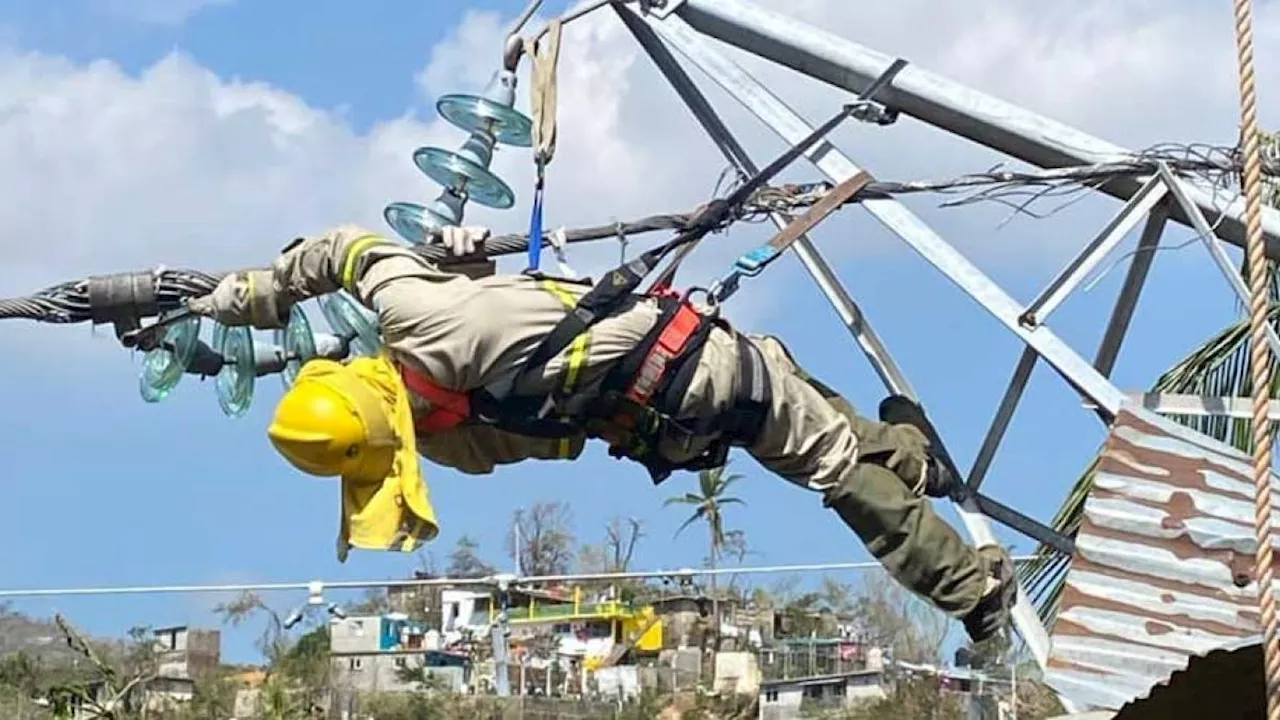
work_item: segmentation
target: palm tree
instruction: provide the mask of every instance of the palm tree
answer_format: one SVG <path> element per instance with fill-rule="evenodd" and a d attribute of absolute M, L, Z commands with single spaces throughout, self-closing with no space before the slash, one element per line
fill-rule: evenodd
<path fill-rule="evenodd" d="M 709 557 L 710 567 L 714 569 L 725 547 L 726 535 L 723 519 L 723 507 L 732 504 L 746 505 L 741 499 L 725 495 L 728 488 L 743 476 L 736 474 L 726 474 L 727 462 L 725 466 L 699 471 L 699 493 L 688 492 L 681 496 L 670 497 L 664 503 L 664 507 L 672 505 L 688 505 L 694 507 L 694 511 L 678 529 L 675 534 L 677 536 L 686 528 L 700 519 L 705 521 L 708 527 L 710 552 Z M 714 587 L 714 574 L 711 580 Z"/>
<path fill-rule="evenodd" d="M 1151 391 L 1234 397 L 1252 396 L 1252 388 L 1249 361 L 1250 348 L 1248 318 L 1242 317 L 1205 341 L 1157 379 Z M 1050 626 L 1058 610 L 1058 603 L 1070 558 L 1042 545 L 1034 561 L 1019 566 L 1019 577 L 1045 625 Z M 1221 417 L 1190 416 L 1169 416 L 1172 420 L 1247 452 L 1251 441 L 1250 420 Z M 1053 521 L 1054 530 L 1073 537 L 1080 525 L 1084 502 L 1091 488 L 1096 464 L 1096 460 L 1075 484 Z M 1280 275 L 1277 264 L 1269 261 L 1266 269 L 1270 291 L 1269 322 L 1275 326 L 1280 315 Z M 1280 181 L 1264 176 L 1264 203 L 1280 209 Z M 1262 149 L 1273 157 L 1280 151 L 1280 134 L 1262 134 Z M 1273 357 L 1273 380 L 1270 395 L 1277 398 L 1280 382 Z"/>
<path fill-rule="evenodd" d="M 727 462 L 723 466 L 699 471 L 699 493 L 688 492 L 683 495 L 670 497 L 664 503 L 664 507 L 672 505 L 686 505 L 694 507 L 694 511 L 676 531 L 675 537 L 700 518 L 707 523 L 709 535 L 709 566 L 714 570 L 725 547 L 727 535 L 723 518 L 723 507 L 732 504 L 746 505 L 744 501 L 726 494 L 729 487 L 743 476 L 736 474 L 726 474 Z M 712 574 L 710 580 L 712 607 L 714 649 L 718 651 L 720 646 L 720 618 L 716 587 L 716 575 Z"/>

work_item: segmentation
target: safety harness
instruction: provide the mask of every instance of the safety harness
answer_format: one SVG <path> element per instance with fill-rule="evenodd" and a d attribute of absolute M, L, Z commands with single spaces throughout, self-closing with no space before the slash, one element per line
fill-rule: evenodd
<path fill-rule="evenodd" d="M 415 369 L 402 364 L 402 376 L 408 390 L 432 405 L 417 418 L 416 427 L 420 433 L 441 433 L 464 425 L 485 424 L 528 437 L 563 438 L 579 434 L 608 441 L 611 456 L 633 459 L 646 467 L 656 485 L 677 470 L 703 470 L 724 464 L 730 447 L 754 444 L 772 399 L 762 356 L 754 345 L 736 333 L 739 355 L 739 391 L 724 412 L 706 417 L 680 416 L 679 412 L 707 338 L 714 326 L 729 327 L 720 318 L 702 313 L 687 299 L 669 291 L 652 292 L 661 312 L 652 330 L 626 355 L 617 361 L 594 391 L 531 397 L 489 387 L 464 392 L 445 388 Z M 513 389 L 518 379 L 546 365 L 536 353 L 505 386 Z M 715 437 L 702 452 L 693 452 L 698 438 Z M 556 335 L 557 327 L 544 339 L 544 345 Z"/>
<path fill-rule="evenodd" d="M 612 270 L 586 292 L 534 350 L 523 366 L 504 385 L 461 392 L 443 388 L 412 368 L 403 368 L 405 386 L 434 406 L 416 424 L 421 432 L 441 432 L 464 424 L 483 423 L 525 436 L 563 438 L 581 433 L 609 441 L 611 455 L 630 458 L 645 465 L 656 485 L 678 469 L 697 470 L 723 466 L 730 447 L 755 444 L 772 401 L 768 373 L 759 349 L 717 316 L 700 313 L 689 301 L 671 290 L 671 281 L 683 255 L 708 234 L 726 224 L 754 192 L 866 103 L 866 96 L 840 112 L 735 189 L 727 198 L 710 201 L 675 238 Z M 642 341 L 610 370 L 597 392 L 553 393 L 547 397 L 522 397 L 513 390 L 591 329 L 599 321 L 618 312 L 637 297 L 655 298 L 662 312 L 659 320 Z M 736 338 L 739 362 L 735 395 L 724 411 L 709 417 L 679 417 L 679 411 L 710 330 L 718 324 Z M 672 251 L 681 251 L 645 294 L 635 294 L 641 283 Z M 870 178 L 860 177 L 841 189 L 848 198 Z M 695 452 L 695 443 L 706 437 L 714 438 L 709 445 Z M 868 98 L 886 79 L 864 93 Z M 827 214 L 840 202 L 833 200 Z M 542 244 L 535 236 L 530 246 Z M 790 240 L 772 252 L 775 256 Z"/>

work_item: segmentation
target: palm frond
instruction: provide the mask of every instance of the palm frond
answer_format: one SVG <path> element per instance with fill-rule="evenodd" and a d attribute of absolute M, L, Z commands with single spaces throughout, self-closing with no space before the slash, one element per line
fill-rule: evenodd
<path fill-rule="evenodd" d="M 701 471 L 698 475 L 700 488 L 704 498 L 709 498 L 714 497 L 716 488 L 720 482 L 724 467 L 723 466 Z"/>
<path fill-rule="evenodd" d="M 1037 550 L 1032 560 L 1018 566 L 1017 575 L 1042 622 L 1048 627 L 1052 625 L 1056 615 L 1064 577 L 1070 557 L 1042 544 Z M 1096 458 L 1073 487 L 1050 524 L 1055 530 L 1069 537 L 1076 535 L 1083 517 L 1082 510 L 1092 485 L 1097 463 Z"/>
<path fill-rule="evenodd" d="M 663 508 L 674 504 L 683 504 L 696 505 L 703 502 L 702 498 L 692 493 L 687 493 L 683 496 L 675 496 L 667 498 L 663 504 Z"/>
<path fill-rule="evenodd" d="M 724 492 L 735 482 L 742 479 L 743 475 L 734 473 L 734 474 L 723 475 L 721 481 L 718 486 L 718 490 L 721 494 Z"/>
<path fill-rule="evenodd" d="M 675 536 L 677 536 L 685 529 L 694 522 L 702 518 L 707 512 L 707 506 L 700 506 L 695 511 L 676 531 Z"/>

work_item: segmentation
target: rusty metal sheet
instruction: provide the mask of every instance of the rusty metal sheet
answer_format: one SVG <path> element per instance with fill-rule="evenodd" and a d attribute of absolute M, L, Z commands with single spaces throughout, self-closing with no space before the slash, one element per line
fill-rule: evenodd
<path fill-rule="evenodd" d="M 1235 646 L 1260 632 L 1253 568 L 1255 550 L 1252 471 L 1249 457 L 1233 448 L 1138 407 L 1129 404 L 1120 411 L 1102 449 L 1076 541 L 1077 551 L 1066 576 L 1060 608 L 1051 636 L 1052 647 L 1045 676 L 1047 684 L 1085 709 L 1118 710 L 1187 666 L 1188 658 Z"/>

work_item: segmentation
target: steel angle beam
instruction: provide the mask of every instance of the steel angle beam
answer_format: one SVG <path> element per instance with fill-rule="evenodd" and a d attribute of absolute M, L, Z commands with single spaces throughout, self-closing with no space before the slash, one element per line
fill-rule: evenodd
<path fill-rule="evenodd" d="M 1031 326 L 1041 324 L 1120 243 L 1165 196 L 1169 191 L 1162 178 L 1158 174 L 1152 176 L 1107 225 L 1067 266 L 1026 309 L 1020 319 L 1025 324 Z"/>
<path fill-rule="evenodd" d="M 649 26 L 629 10 L 615 5 L 615 11 L 726 158 L 742 178 L 759 173 L 758 167 L 666 46 Z M 790 247 L 855 339 L 880 379 L 891 392 L 914 397 L 914 392 L 905 376 L 857 304 L 847 292 L 809 237 L 805 232 Z M 770 219 L 779 230 L 785 229 L 794 220 L 788 214 L 770 212 Z"/>
<path fill-rule="evenodd" d="M 913 64 L 905 68 L 880 97 L 885 106 L 934 126 L 1042 168 L 1054 168 L 1130 160 L 1135 156 L 1132 152 L 1071 127 L 960 84 Z M 894 58 L 825 30 L 743 0 L 684 0 L 672 17 L 679 17 L 698 32 L 832 85 L 856 93 L 870 84 L 893 63 Z M 1222 222 L 1222 237 L 1233 244 L 1244 247 L 1244 199 L 1238 195 L 1225 202 L 1207 184 L 1188 184 L 1187 194 L 1204 213 Z M 1266 207 L 1262 216 L 1268 257 L 1280 260 L 1280 212 Z M 1119 176 L 1098 187 L 1100 191 L 1126 201 L 1140 188 L 1140 179 Z M 1191 217 L 1179 207 L 1171 215 L 1178 222 L 1191 226 Z"/>
<path fill-rule="evenodd" d="M 1127 394 L 1133 403 L 1147 410 L 1162 414 L 1217 417 L 1228 417 L 1242 419 L 1253 419 L 1252 399 L 1248 397 L 1227 397 L 1172 393 L 1139 393 Z M 1280 403 L 1274 400 L 1269 403 L 1268 416 L 1271 420 L 1280 420 Z"/>
<path fill-rule="evenodd" d="M 812 131 L 807 122 L 740 67 L 711 48 L 682 20 L 679 12 L 664 19 L 649 17 L 642 18 L 659 38 L 697 66 L 792 146 Z M 1014 624 L 1043 668 L 1050 648 L 1047 633 L 1020 586 L 1013 614 Z M 808 157 L 833 181 L 838 183 L 860 172 L 859 168 L 830 144 L 826 144 L 808 152 Z M 965 528 L 977 544 L 997 543 L 989 521 L 973 498 L 968 498 L 956 507 Z M 896 201 L 889 200 L 887 205 L 880 201 L 873 213 L 892 228 L 901 227 L 903 214 L 921 228 L 918 232 L 933 233 Z M 1103 382 L 1116 397 L 1101 393 L 1106 401 L 1119 405 L 1119 394 L 1103 378 Z M 1017 328 L 1017 311 L 1007 313 L 1008 323 Z M 1044 345 L 1046 335 L 1030 333 L 1038 344 Z M 983 280 L 998 292 L 993 283 L 969 266 Z M 1076 361 L 1092 372 L 1092 368 L 1076 357 Z M 1005 296 L 1008 303 L 1014 305 L 1012 299 Z M 621 12 L 633 12 L 628 7 Z M 937 243 L 946 244 L 934 236 Z M 1061 355 L 1051 347 L 1050 352 Z"/>
<path fill-rule="evenodd" d="M 966 484 L 970 492 L 978 492 L 998 448 L 1006 432 L 1025 389 L 1038 358 L 1034 350 L 1028 347 L 1024 349 L 990 427 L 968 476 Z"/>
<path fill-rule="evenodd" d="M 1133 258 L 1119 293 L 1094 361 L 1095 368 L 1105 376 L 1110 377 L 1115 365 L 1122 342 L 1127 332 L 1165 227 L 1168 220 L 1168 199 L 1151 209 L 1141 235 Z"/>
<path fill-rule="evenodd" d="M 1226 254 L 1214 229 L 1190 198 L 1184 181 L 1178 177 L 1163 163 L 1158 163 L 1159 175 L 1169 187 L 1178 204 L 1191 218 L 1195 230 L 1244 307 L 1250 307 L 1250 293 L 1240 271 Z M 1280 337 L 1271 323 L 1267 323 L 1265 327 L 1267 338 L 1274 357 L 1280 357 Z"/>
<path fill-rule="evenodd" d="M 1024 308 L 910 210 L 893 198 L 867 198 L 859 204 L 985 308 L 1089 399 L 1112 417 L 1119 409 L 1124 396 L 1111 382 L 1045 326 L 1026 328 L 1018 321 Z M 664 20 L 646 19 L 662 39 L 695 64 L 784 140 L 794 144 L 813 130 L 807 122 L 738 66 L 708 46 L 677 12 Z M 838 182 L 862 170 L 827 142 L 812 151 L 808 157 L 831 181 Z"/>

